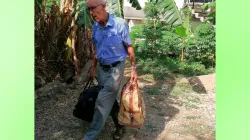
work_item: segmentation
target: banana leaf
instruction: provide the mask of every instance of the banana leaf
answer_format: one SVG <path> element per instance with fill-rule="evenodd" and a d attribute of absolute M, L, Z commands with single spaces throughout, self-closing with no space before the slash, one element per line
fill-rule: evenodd
<path fill-rule="evenodd" d="M 180 13 L 174 1 L 175 0 L 160 0 L 156 1 L 156 8 L 157 6 L 164 21 L 165 21 L 170 24 L 179 26 L 180 25 L 183 23 L 182 19 L 180 15 Z"/>
<path fill-rule="evenodd" d="M 124 18 L 123 7 L 124 1 L 122 0 L 108 0 L 106 4 L 107 4 L 107 10 L 108 12 L 113 14 L 119 17 Z M 142 9 L 138 1 L 136 0 L 129 0 L 129 3 L 133 4 L 132 5 L 132 7 L 136 8 L 138 10 Z"/>
<path fill-rule="evenodd" d="M 133 5 L 131 6 L 137 9 L 135 10 L 141 10 L 142 9 L 138 1 L 139 0 L 129 0 L 129 3 Z"/>
<path fill-rule="evenodd" d="M 201 7 L 202 10 L 208 10 L 209 8 L 216 7 L 216 2 L 211 2 L 206 4 L 205 4 L 202 6 Z"/>
<path fill-rule="evenodd" d="M 87 9 L 86 5 L 86 1 L 80 1 L 79 4 L 78 2 L 74 11 L 71 15 L 73 17 L 77 16 L 76 17 L 75 24 L 79 26 L 85 26 L 87 28 L 91 28 L 93 23 L 93 20 L 90 15 L 88 10 Z"/>

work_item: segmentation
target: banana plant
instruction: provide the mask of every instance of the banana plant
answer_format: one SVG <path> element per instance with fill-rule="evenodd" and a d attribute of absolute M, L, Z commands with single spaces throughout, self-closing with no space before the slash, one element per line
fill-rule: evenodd
<path fill-rule="evenodd" d="M 180 44 L 179 44 L 182 50 L 181 57 L 181 61 L 184 62 L 184 48 L 186 45 L 190 36 L 191 32 L 189 21 L 190 17 L 190 15 L 186 15 L 185 17 L 185 21 L 183 25 L 182 26 L 178 26 L 176 29 L 176 34 L 179 35 L 181 42 Z"/>
<path fill-rule="evenodd" d="M 181 57 L 181 61 L 184 62 L 184 48 L 187 44 L 190 38 L 192 31 L 191 33 L 190 23 L 189 25 L 190 21 L 191 12 L 188 10 L 182 9 L 180 16 L 182 13 L 182 19 L 184 19 L 184 23 L 176 27 L 176 32 L 174 33 L 166 31 L 162 31 L 163 36 L 168 37 L 166 36 L 170 36 L 179 37 L 180 38 L 180 42 L 182 42 L 178 45 L 180 46 L 182 50 Z"/>

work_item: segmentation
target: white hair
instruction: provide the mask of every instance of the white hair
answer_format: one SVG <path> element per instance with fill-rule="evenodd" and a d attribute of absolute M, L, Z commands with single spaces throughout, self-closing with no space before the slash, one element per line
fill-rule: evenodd
<path fill-rule="evenodd" d="M 106 2 L 106 0 L 98 0 L 99 2 L 99 4 L 105 4 Z"/>
<path fill-rule="evenodd" d="M 106 2 L 106 0 L 87 0 L 87 3 L 91 4 L 89 5 L 97 4 L 97 5 L 101 4 L 105 4 Z"/>

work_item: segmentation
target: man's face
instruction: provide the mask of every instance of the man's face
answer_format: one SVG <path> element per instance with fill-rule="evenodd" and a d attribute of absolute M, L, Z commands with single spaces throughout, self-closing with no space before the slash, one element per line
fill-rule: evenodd
<path fill-rule="evenodd" d="M 94 21 L 99 22 L 103 22 L 105 19 L 105 15 L 106 9 L 105 11 L 106 6 L 105 4 L 101 4 L 97 1 L 99 0 L 91 0 L 87 1 L 87 7 L 90 13 L 90 14 L 94 20 Z"/>

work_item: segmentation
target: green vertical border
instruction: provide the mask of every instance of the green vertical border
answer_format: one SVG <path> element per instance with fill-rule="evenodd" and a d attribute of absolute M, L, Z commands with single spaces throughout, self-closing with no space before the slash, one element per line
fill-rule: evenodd
<path fill-rule="evenodd" d="M 216 14 L 217 23 L 216 28 L 216 45 L 217 60 L 216 81 L 216 101 L 217 99 L 216 108 L 216 132 L 217 140 L 250 140 L 250 54 L 250 12 L 249 7 L 250 1 L 246 0 L 229 1 L 225 0 L 218 0 L 216 9 L 217 13 Z"/>
<path fill-rule="evenodd" d="M 1 44 L 0 67 L 0 112 L 0 140 L 30 140 L 34 139 L 34 2 L 32 1 L 11 0 L 11 1 L 5 0 L 1 2 L 1 6 L 0 11 L 1 15 L 0 30 L 1 31 L 0 38 Z"/>

